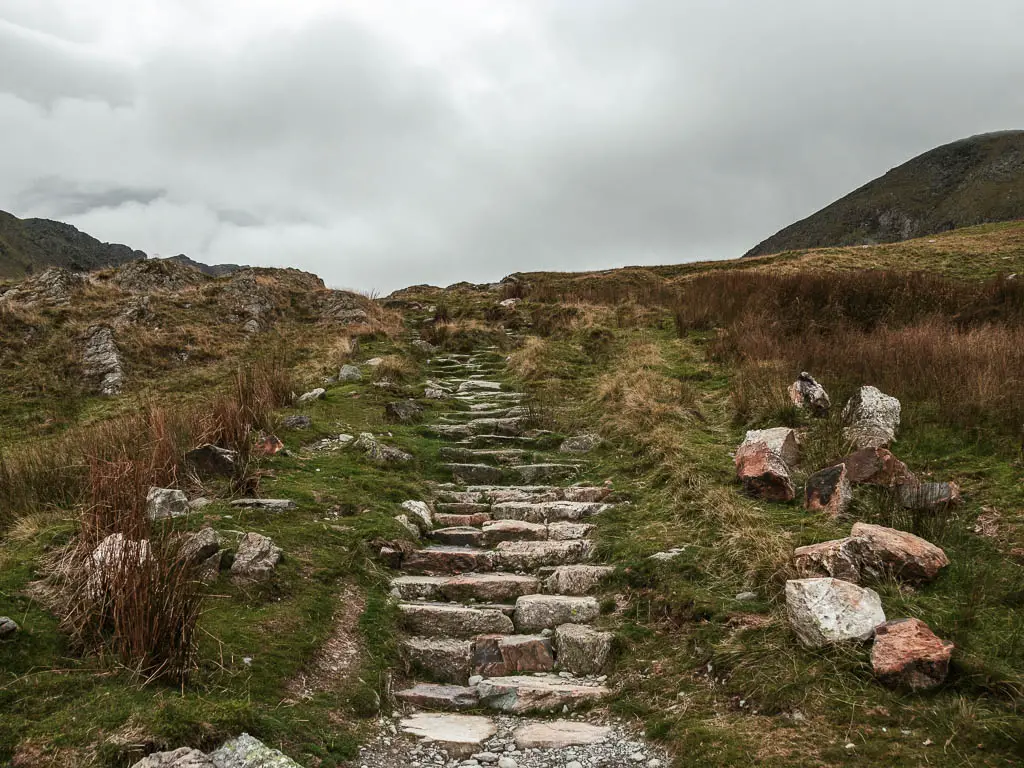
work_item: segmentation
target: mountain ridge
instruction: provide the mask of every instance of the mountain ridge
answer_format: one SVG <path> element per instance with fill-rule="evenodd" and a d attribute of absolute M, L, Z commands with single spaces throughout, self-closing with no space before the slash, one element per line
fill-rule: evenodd
<path fill-rule="evenodd" d="M 750 257 L 801 249 L 891 243 L 976 225 L 1024 218 L 1024 130 L 1011 130 L 976 135 L 939 146 L 914 157 L 807 217 L 791 224 L 754 246 L 743 256 Z"/>

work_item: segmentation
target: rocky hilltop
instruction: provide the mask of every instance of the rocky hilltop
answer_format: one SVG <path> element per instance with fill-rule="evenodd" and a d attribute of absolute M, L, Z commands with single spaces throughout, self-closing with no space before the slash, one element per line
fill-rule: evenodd
<path fill-rule="evenodd" d="M 147 258 L 145 253 L 121 244 L 104 243 L 68 224 L 46 219 L 21 219 L 0 209 L 0 277 L 19 278 L 50 266 L 60 267 L 76 271 L 90 271 Z"/>
<path fill-rule="evenodd" d="M 1006 131 L 979 135 L 938 147 L 908 161 L 810 216 L 787 227 L 752 248 L 745 256 L 756 256 L 798 249 L 896 242 L 972 225 L 1024 218 L 1024 131 Z"/>

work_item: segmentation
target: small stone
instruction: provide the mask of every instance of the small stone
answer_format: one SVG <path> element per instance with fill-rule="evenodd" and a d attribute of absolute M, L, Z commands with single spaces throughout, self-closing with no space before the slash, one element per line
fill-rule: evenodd
<path fill-rule="evenodd" d="M 227 476 L 233 474 L 236 467 L 237 453 L 211 444 L 205 444 L 187 452 L 185 456 L 186 462 L 192 465 L 198 473 L 205 475 L 218 475 Z"/>
<path fill-rule="evenodd" d="M 349 383 L 361 381 L 363 377 L 363 375 L 359 368 L 353 365 L 347 364 L 341 367 L 336 380 L 340 383 Z"/>
<path fill-rule="evenodd" d="M 806 577 L 829 576 L 856 584 L 861 581 L 862 554 L 866 544 L 864 540 L 852 536 L 843 539 L 828 541 L 797 548 L 794 553 L 794 565 L 799 574 Z"/>
<path fill-rule="evenodd" d="M 306 404 L 317 400 L 322 399 L 326 396 L 326 390 L 323 388 L 317 388 L 305 393 L 296 399 L 297 404 Z"/>
<path fill-rule="evenodd" d="M 958 504 L 961 500 L 959 487 L 954 482 L 940 482 L 918 483 L 911 482 L 898 486 L 898 494 L 900 502 L 906 509 L 923 510 L 935 510 L 951 505 Z"/>
<path fill-rule="evenodd" d="M 312 421 L 311 417 L 304 415 L 293 415 L 285 418 L 281 421 L 281 427 L 288 429 L 296 429 L 298 430 L 307 429 L 312 426 Z"/>
<path fill-rule="evenodd" d="M 0 616 L 0 638 L 5 638 L 10 636 L 19 631 L 20 627 L 14 620 L 6 616 Z"/>
<path fill-rule="evenodd" d="M 795 496 L 795 490 L 791 479 L 787 462 L 765 442 L 744 442 L 737 451 L 735 457 L 735 464 L 737 475 L 748 495 L 772 501 L 791 501 Z"/>
<path fill-rule="evenodd" d="M 269 579 L 276 566 L 280 561 L 282 556 L 282 550 L 269 538 L 260 534 L 250 532 L 245 534 L 239 544 L 231 570 L 232 578 L 238 581 L 261 581 Z"/>
<path fill-rule="evenodd" d="M 570 437 L 564 440 L 559 447 L 560 452 L 567 453 L 583 454 L 588 453 L 600 446 L 603 441 L 600 435 L 592 433 L 587 433 Z"/>
<path fill-rule="evenodd" d="M 293 509 L 297 506 L 293 500 L 285 499 L 253 498 L 241 498 L 230 501 L 230 506 L 237 508 L 257 509 L 272 512 L 281 512 Z"/>
<path fill-rule="evenodd" d="M 891 487 L 915 482 L 914 476 L 903 462 L 896 458 L 888 449 L 881 447 L 868 447 L 854 452 L 843 459 L 842 463 L 846 466 L 848 480 L 852 483 L 861 483 Z"/>
<path fill-rule="evenodd" d="M 745 591 L 737 594 L 734 598 L 738 601 L 745 602 L 755 601 L 759 598 L 756 592 L 749 591 Z"/>
<path fill-rule="evenodd" d="M 787 390 L 794 405 L 799 408 L 806 408 L 816 417 L 826 417 L 831 405 L 828 393 L 814 378 L 809 372 L 801 372 L 798 378 Z"/>
<path fill-rule="evenodd" d="M 805 507 L 808 511 L 819 512 L 824 512 L 834 518 L 840 515 L 845 511 L 852 499 L 852 490 L 848 479 L 845 465 L 840 464 L 819 471 L 810 476 L 807 480 L 805 488 Z"/>
<path fill-rule="evenodd" d="M 421 420 L 423 413 L 423 407 L 413 400 L 399 400 L 387 403 L 385 407 L 385 420 L 392 423 L 411 424 Z"/>
<path fill-rule="evenodd" d="M 879 595 L 871 589 L 862 588 L 848 582 L 832 578 L 811 578 L 786 581 L 786 604 L 789 623 L 800 641 L 807 647 L 819 647 L 849 640 L 868 641 L 873 635 L 876 627 L 886 621 Z"/>
<path fill-rule="evenodd" d="M 518 763 L 513 759 L 509 757 L 503 757 L 499 759 L 497 764 L 498 768 L 518 768 Z"/>
<path fill-rule="evenodd" d="M 883 393 L 874 386 L 864 386 L 859 389 L 845 406 L 842 415 L 848 426 L 845 431 L 847 437 L 858 449 L 884 447 L 894 440 L 901 419 L 901 406 L 899 400 Z"/>
<path fill-rule="evenodd" d="M 210 754 L 213 764 L 218 768 L 291 768 L 302 768 L 299 764 L 289 758 L 281 752 L 271 748 L 246 733 L 237 738 L 227 742 L 219 749 Z"/>
<path fill-rule="evenodd" d="M 795 431 L 787 427 L 777 427 L 760 430 L 750 430 L 746 432 L 743 445 L 750 444 L 764 443 L 784 460 L 789 467 L 795 466 L 799 461 L 799 448 Z"/>
<path fill-rule="evenodd" d="M 851 528 L 851 536 L 862 541 L 860 556 L 863 570 L 876 579 L 890 575 L 905 581 L 921 583 L 933 580 L 950 561 L 942 549 L 922 538 L 909 533 L 877 525 L 859 522 Z"/>
<path fill-rule="evenodd" d="M 146 510 L 148 518 L 153 521 L 178 517 L 187 515 L 190 509 L 188 498 L 184 492 L 176 489 L 171 489 L 151 487 L 147 494 L 147 505 Z"/>

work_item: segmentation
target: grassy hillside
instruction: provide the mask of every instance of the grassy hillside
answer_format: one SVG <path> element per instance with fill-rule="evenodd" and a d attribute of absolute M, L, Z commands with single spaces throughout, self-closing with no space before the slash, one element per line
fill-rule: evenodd
<path fill-rule="evenodd" d="M 1024 131 L 1007 131 L 972 137 L 941 146 L 910 160 L 810 216 L 787 227 L 751 249 L 746 256 L 756 256 L 796 249 L 892 242 L 978 224 L 1024 218 Z"/>
<path fill-rule="evenodd" d="M 21 219 L 0 210 L 0 278 L 18 279 L 51 266 L 61 267 L 77 271 L 87 271 L 116 266 L 127 262 L 146 258 L 146 254 L 123 245 L 103 243 L 70 225 L 46 219 Z"/>

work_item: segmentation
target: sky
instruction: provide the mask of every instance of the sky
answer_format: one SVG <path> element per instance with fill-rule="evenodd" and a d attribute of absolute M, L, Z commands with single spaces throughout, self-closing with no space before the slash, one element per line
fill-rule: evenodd
<path fill-rule="evenodd" d="M 331 286 L 384 292 L 418 283 L 491 282 L 515 271 L 592 269 L 737 257 L 768 236 L 919 153 L 946 142 L 988 131 L 1024 128 L 1024 2 L 1012 0 L 494 0 L 0 0 L 0 208 L 16 215 L 62 219 L 99 238 L 165 257 L 181 253 L 203 262 L 295 267 L 317 273 Z"/>

